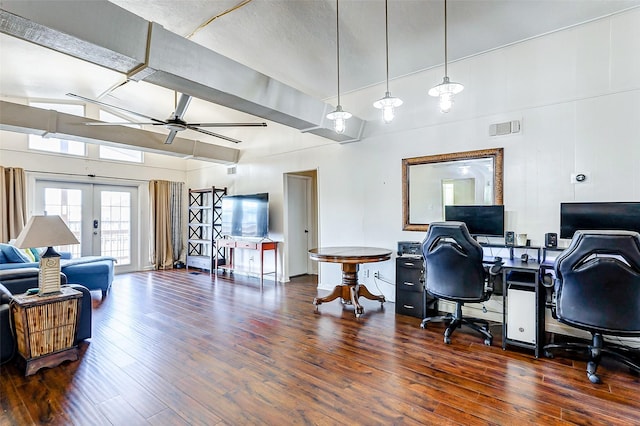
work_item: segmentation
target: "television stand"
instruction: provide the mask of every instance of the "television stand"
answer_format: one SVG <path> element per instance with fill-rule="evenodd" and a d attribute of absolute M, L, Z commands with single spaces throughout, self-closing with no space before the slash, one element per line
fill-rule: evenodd
<path fill-rule="evenodd" d="M 234 262 L 234 251 L 238 249 L 255 250 L 260 252 L 260 283 L 261 289 L 263 288 L 264 276 L 264 251 L 274 250 L 274 271 L 266 273 L 269 274 L 274 273 L 274 283 L 277 283 L 277 252 L 278 242 L 274 241 L 261 241 L 239 240 L 222 238 L 224 239 L 216 239 L 216 248 L 224 250 L 228 253 L 225 265 L 219 265 L 218 260 L 218 256 L 216 256 L 214 263 L 214 268 L 217 274 L 217 269 L 228 270 L 233 273 L 236 270 Z"/>

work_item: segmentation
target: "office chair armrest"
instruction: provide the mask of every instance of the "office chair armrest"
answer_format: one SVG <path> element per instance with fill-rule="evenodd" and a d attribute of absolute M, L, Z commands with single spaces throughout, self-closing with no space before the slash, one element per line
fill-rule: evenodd
<path fill-rule="evenodd" d="M 486 297 L 489 298 L 492 294 L 494 290 L 494 285 L 496 278 L 502 274 L 502 269 L 503 263 L 501 259 L 497 259 L 490 267 L 485 267 L 486 280 L 486 284 L 485 289 Z"/>
<path fill-rule="evenodd" d="M 542 283 L 545 289 L 545 308 L 551 309 L 552 317 L 557 320 L 556 311 L 555 288 L 555 280 L 551 274 L 544 274 L 542 277 Z"/>

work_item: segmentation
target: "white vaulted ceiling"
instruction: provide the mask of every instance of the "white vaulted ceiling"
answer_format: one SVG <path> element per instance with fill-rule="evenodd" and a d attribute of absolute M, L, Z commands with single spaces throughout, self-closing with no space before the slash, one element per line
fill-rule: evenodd
<path fill-rule="evenodd" d="M 115 4 L 145 20 L 160 24 L 167 30 L 231 59 L 313 99 L 335 105 L 336 87 L 336 13 L 334 0 L 218 0 L 214 1 L 196 0 L 111 0 Z M 71 100 L 64 94 L 71 92 L 94 98 L 109 93 L 100 100 L 159 118 L 167 118 L 174 105 L 174 87 L 163 87 L 147 82 L 130 82 L 112 89 L 127 80 L 125 74 L 5 34 L 0 34 L 0 96 L 7 98 L 52 99 Z M 640 0 L 448 0 L 449 58 L 450 62 L 582 23 L 635 7 L 640 7 Z M 389 71 L 392 79 L 443 65 L 443 2 L 439 0 L 389 0 Z M 343 94 L 382 83 L 385 79 L 384 44 L 384 0 L 340 0 L 341 90 Z M 186 114 L 191 121 L 258 121 L 257 117 L 245 112 L 238 112 L 233 102 L 221 105 L 195 98 Z M 244 140 L 253 140 L 258 133 L 263 141 L 268 129 L 223 129 L 220 133 Z M 179 136 L 241 149 L 247 147 L 184 131 Z M 363 107 L 352 112 L 364 120 L 377 118 L 377 111 Z M 247 3 L 203 26 L 208 20 L 242 3 Z M 113 33 L 120 31 L 120 23 L 113 22 Z M 450 66 L 449 74 L 455 79 L 455 66 Z M 1 0 L 2 8 L 11 1 Z M 102 2 L 93 0 L 90 7 Z M 22 1 L 36 5 L 40 2 Z"/>

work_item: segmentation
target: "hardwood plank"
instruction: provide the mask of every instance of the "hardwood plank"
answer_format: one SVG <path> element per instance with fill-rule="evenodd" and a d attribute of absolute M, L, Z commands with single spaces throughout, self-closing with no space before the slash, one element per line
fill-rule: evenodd
<path fill-rule="evenodd" d="M 170 409 L 166 409 L 155 415 L 148 418 L 148 422 L 150 425 L 161 426 L 175 426 L 190 425 L 187 421 L 172 410 Z"/>
<path fill-rule="evenodd" d="M 99 407 L 103 414 L 108 418 L 109 422 L 115 426 L 121 425 L 124 426 L 131 426 L 148 424 L 147 423 L 146 419 L 139 414 L 128 402 L 128 401 L 120 395 L 109 400 L 100 403 Z"/>
<path fill-rule="evenodd" d="M 21 425 L 35 423 L 32 418 L 23 401 L 20 393 L 15 388 L 12 377 L 21 374 L 15 364 L 10 365 L 4 365 L 0 366 L 0 426 Z"/>
<path fill-rule="evenodd" d="M 168 424 L 225 425 L 248 424 L 336 425 L 343 424 L 431 424 L 436 425 L 533 424 L 558 425 L 587 424 L 640 424 L 639 378 L 616 363 L 605 362 L 599 371 L 605 383 L 593 386 L 585 377 L 583 361 L 558 356 L 554 359 L 534 359 L 532 351 L 515 348 L 501 350 L 500 329 L 494 327 L 494 346 L 488 347 L 472 332 L 457 329 L 450 346 L 442 342 L 443 327 L 435 324 L 423 331 L 419 319 L 395 315 L 393 304 L 362 300 L 365 316 L 355 319 L 352 307 L 333 302 L 321 305 L 317 314 L 311 302 L 317 294 L 314 277 L 300 277 L 286 284 L 266 283 L 262 292 L 257 278 L 178 271 L 136 272 L 117 276 L 111 292 L 104 300 L 96 293 L 93 300 L 94 338 L 80 346 L 80 359 L 26 377 L 12 364 L 0 367 L 0 407 L 9 414 L 0 416 L 0 424 L 29 424 L 47 422 L 57 424 Z"/>

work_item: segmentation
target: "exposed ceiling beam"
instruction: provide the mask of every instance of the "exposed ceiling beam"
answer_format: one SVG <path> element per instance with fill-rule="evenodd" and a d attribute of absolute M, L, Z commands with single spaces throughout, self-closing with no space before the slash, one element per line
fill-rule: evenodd
<path fill-rule="evenodd" d="M 124 73 L 132 80 L 145 81 L 240 111 L 339 142 L 359 141 L 366 122 L 357 117 L 352 117 L 344 134 L 338 134 L 332 130 L 332 123 L 325 115 L 333 110 L 332 106 L 165 29 L 161 25 L 147 21 L 107 1 L 96 2 L 3 0 L 0 12 L 0 32 Z"/>
<path fill-rule="evenodd" d="M 166 135 L 124 126 L 88 126 L 84 123 L 98 121 L 59 112 L 4 101 L 0 101 L 0 130 L 37 135 L 84 142 L 112 145 L 128 148 L 134 147 L 143 151 L 226 164 L 238 163 L 240 150 L 176 137 L 173 144 L 165 144 Z"/>

